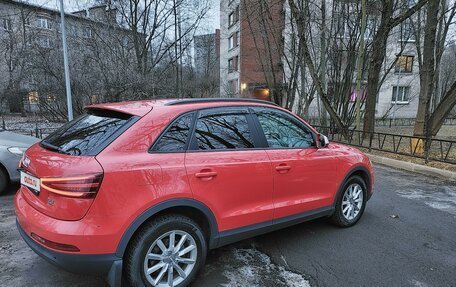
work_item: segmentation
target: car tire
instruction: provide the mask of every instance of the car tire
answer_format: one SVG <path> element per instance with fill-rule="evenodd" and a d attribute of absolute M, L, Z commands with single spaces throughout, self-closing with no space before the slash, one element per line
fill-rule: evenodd
<path fill-rule="evenodd" d="M 0 195 L 4 194 L 6 191 L 10 181 L 8 174 L 4 171 L 2 167 L 0 165 Z"/>
<path fill-rule="evenodd" d="M 357 176 L 351 176 L 345 183 L 342 190 L 339 195 L 336 202 L 335 206 L 335 210 L 330 218 L 331 222 L 338 226 L 343 227 L 348 227 L 352 226 L 357 223 L 363 214 L 366 205 L 367 199 L 367 186 L 365 182 L 361 177 Z"/>
<path fill-rule="evenodd" d="M 137 233 L 129 244 L 124 257 L 124 278 L 128 286 L 154 286 L 163 283 L 166 285 L 169 279 L 169 274 L 172 273 L 173 286 L 181 287 L 186 286 L 193 280 L 200 268 L 204 265 L 207 252 L 207 245 L 205 237 L 199 225 L 190 218 L 180 215 L 165 215 L 146 223 Z M 172 238 L 174 238 L 174 250 L 171 246 Z M 162 280 L 156 281 L 161 274 Z M 148 271 L 154 270 L 149 276 Z M 181 255 L 182 251 L 187 253 Z M 185 241 L 180 246 L 181 241 Z M 193 244 L 196 248 L 192 249 Z M 193 265 L 190 264 L 194 261 Z"/>

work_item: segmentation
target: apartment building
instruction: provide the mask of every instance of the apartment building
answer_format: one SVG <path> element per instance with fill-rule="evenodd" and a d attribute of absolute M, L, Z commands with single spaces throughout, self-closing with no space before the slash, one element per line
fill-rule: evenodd
<path fill-rule="evenodd" d="M 214 33 L 194 36 L 194 60 L 196 74 L 203 75 L 219 74 L 220 54 L 220 31 L 218 28 Z"/>
<path fill-rule="evenodd" d="M 220 69 L 220 30 L 216 29 L 215 33 L 194 36 L 193 43 L 194 65 L 196 74 L 195 91 L 195 96 L 206 97 L 219 97 Z"/>
<path fill-rule="evenodd" d="M 312 91 L 305 90 L 301 91 L 307 84 L 312 82 L 308 73 L 303 77 L 295 77 L 291 59 L 296 56 L 296 50 L 291 48 L 297 41 L 295 25 L 291 19 L 291 14 L 288 1 L 278 0 L 259 1 L 247 0 L 221 0 L 220 7 L 221 14 L 220 91 L 221 97 L 251 97 L 263 99 L 271 99 L 273 89 L 280 95 L 284 96 L 290 86 L 290 81 L 294 77 L 298 92 L 308 93 Z M 397 118 L 406 118 L 415 117 L 418 105 L 419 85 L 419 73 L 415 41 L 413 19 L 395 28 L 388 39 L 387 56 L 383 64 L 383 81 L 379 91 L 376 117 Z M 333 0 L 327 0 L 327 19 L 342 17 L 340 21 L 336 21 L 338 27 L 328 27 L 332 32 L 331 37 L 337 37 L 341 42 L 349 41 L 351 30 L 357 18 L 355 12 L 348 9 L 343 11 L 344 15 L 335 15 L 342 12 L 330 8 L 333 4 Z M 369 42 L 379 22 L 380 17 L 373 12 L 368 18 L 365 39 Z M 317 94 L 308 109 L 308 117 L 318 117 L 320 114 Z M 339 79 L 333 78 L 327 75 L 326 87 L 330 98 L 334 92 Z M 353 104 L 357 99 L 354 76 L 351 85 L 346 91 L 347 97 Z M 319 29 L 313 29 L 312 47 L 318 51 L 320 33 Z M 344 70 L 349 66 L 347 61 L 355 62 L 347 57 L 342 62 L 340 70 Z M 334 51 L 335 47 L 330 47 L 328 58 L 337 53 L 345 53 L 345 51 Z M 367 81 L 367 72 L 364 76 L 361 89 L 363 94 Z M 334 1 L 349 7 L 351 1 Z M 320 21 L 319 12 L 315 12 L 315 21 Z M 267 10 L 257 3 L 268 3 Z M 298 103 L 292 108 L 298 111 Z M 269 66 L 264 62 L 269 61 Z M 352 1 L 356 5 L 357 1 Z"/>
<path fill-rule="evenodd" d="M 60 11 L 27 3 L 23 1 L 3 0 L 0 4 L 0 56 L 0 109 L 6 112 L 37 112 L 43 106 L 56 104 L 57 94 L 63 97 L 62 87 L 63 69 L 63 55 L 61 38 Z M 95 73 L 102 74 L 94 67 L 89 67 L 88 60 L 96 57 L 103 59 L 101 43 L 113 50 L 118 45 L 125 44 L 123 48 L 127 49 L 126 42 L 129 31 L 119 26 L 116 22 L 116 10 L 103 5 L 65 14 L 67 40 L 70 54 L 70 69 L 73 73 L 72 80 L 77 76 L 86 77 L 87 84 Z M 111 35 L 116 35 L 115 42 Z M 59 92 L 52 88 L 59 87 Z M 88 74 L 92 71 L 92 75 Z"/>
<path fill-rule="evenodd" d="M 262 11 L 262 1 L 240 0 L 221 0 L 220 5 L 221 12 L 220 17 L 221 29 L 220 52 L 220 93 L 222 97 L 249 97 L 265 99 L 269 99 L 274 92 L 278 93 L 282 88 L 283 71 L 281 58 L 282 50 L 282 32 L 284 25 L 283 0 L 268 0 L 268 9 Z M 274 25 L 264 19 L 259 15 L 269 15 L 270 19 L 274 19 Z"/>

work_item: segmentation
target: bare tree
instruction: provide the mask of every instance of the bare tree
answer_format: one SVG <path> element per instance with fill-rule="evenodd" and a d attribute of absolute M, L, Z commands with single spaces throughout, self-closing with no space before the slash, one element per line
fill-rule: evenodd
<path fill-rule="evenodd" d="M 132 31 L 138 32 L 133 34 L 133 44 L 137 68 L 138 72 L 144 77 L 144 97 L 152 95 L 156 96 L 156 85 L 162 79 L 156 79 L 157 74 L 155 69 L 167 68 L 172 65 L 175 71 L 175 89 L 176 96 L 181 96 L 182 76 L 181 68 L 182 64 L 182 58 L 192 42 L 195 33 L 200 25 L 202 20 L 205 18 L 210 7 L 209 1 L 205 0 L 192 1 L 190 0 L 119 0 L 117 1 L 108 1 L 111 6 L 117 8 L 121 15 L 121 25 Z M 146 88 L 151 85 L 150 89 Z"/>
<path fill-rule="evenodd" d="M 326 19 L 326 1 L 316 2 L 299 2 L 288 0 L 293 20 L 296 24 L 299 44 L 302 50 L 302 57 L 309 79 L 313 86 L 313 90 L 317 92 L 318 98 L 325 109 L 329 114 L 332 122 L 344 132 L 355 120 L 355 107 L 353 98 L 356 68 L 358 49 L 364 49 L 368 55 L 371 42 L 369 33 L 361 34 L 361 7 L 357 2 L 333 1 L 329 20 Z M 361 76 L 363 76 L 365 61 L 361 59 Z M 371 12 L 371 21 L 376 20 L 376 15 Z M 312 42 L 318 33 L 319 43 Z M 364 44 L 360 39 L 367 36 Z M 324 118 L 324 111 L 320 118 Z M 308 24 L 316 22 L 316 25 Z"/>
<path fill-rule="evenodd" d="M 446 77 L 446 81 L 443 84 L 444 88 L 439 93 L 440 79 L 440 68 L 442 64 L 442 58 L 446 49 L 448 32 L 456 14 L 456 2 L 453 2 L 451 6 L 448 6 L 448 2 L 444 0 L 436 0 L 429 3 L 426 15 L 426 23 L 424 29 L 424 36 L 422 52 L 420 48 L 421 38 L 417 36 L 417 50 L 419 51 L 420 75 L 420 91 L 419 102 L 414 132 L 414 136 L 424 136 L 428 138 L 436 135 L 444 122 L 446 118 L 456 104 L 456 79 Z"/>
<path fill-rule="evenodd" d="M 374 132 L 375 126 L 375 118 L 376 100 L 379 88 L 382 66 L 385 61 L 387 41 L 392 29 L 400 24 L 409 18 L 424 6 L 429 0 L 420 0 L 414 5 L 410 7 L 398 5 L 402 1 L 388 0 L 380 0 L 379 3 L 381 19 L 380 20 L 380 24 L 373 38 L 372 52 L 368 66 L 368 70 L 367 93 L 366 98 L 363 129 L 365 133 L 370 133 Z"/>

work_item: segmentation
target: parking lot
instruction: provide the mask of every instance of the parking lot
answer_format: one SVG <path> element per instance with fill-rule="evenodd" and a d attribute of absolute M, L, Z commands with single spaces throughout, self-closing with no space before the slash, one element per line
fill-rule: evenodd
<path fill-rule="evenodd" d="M 205 267 L 192 286 L 400 286 L 456 286 L 456 209 L 456 184 L 442 180 L 376 165 L 376 177 L 375 192 L 368 204 L 364 216 L 356 226 L 346 229 L 337 228 L 323 220 L 309 222 L 210 251 Z M 20 237 L 15 226 L 13 198 L 16 187 L 12 187 L 8 195 L 0 197 L 0 286 L 99 286 L 105 284 L 102 278 L 70 274 L 49 264 L 30 250 Z"/>

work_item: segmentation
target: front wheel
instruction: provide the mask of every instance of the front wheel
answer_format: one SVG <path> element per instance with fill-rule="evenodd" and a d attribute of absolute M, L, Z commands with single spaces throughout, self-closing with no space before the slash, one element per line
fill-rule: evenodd
<path fill-rule="evenodd" d="M 348 227 L 354 225 L 361 217 L 364 211 L 366 203 L 367 197 L 367 188 L 366 184 L 362 178 L 358 176 L 353 176 L 345 183 L 344 188 L 341 194 L 337 200 L 334 213 L 331 217 L 331 221 L 335 224 L 342 227 Z"/>
<path fill-rule="evenodd" d="M 129 245 L 125 258 L 125 275 L 127 282 L 130 286 L 187 286 L 193 279 L 200 268 L 204 265 L 207 249 L 205 238 L 198 224 L 189 218 L 179 215 L 167 215 L 156 219 L 146 224 L 138 233 Z"/>

